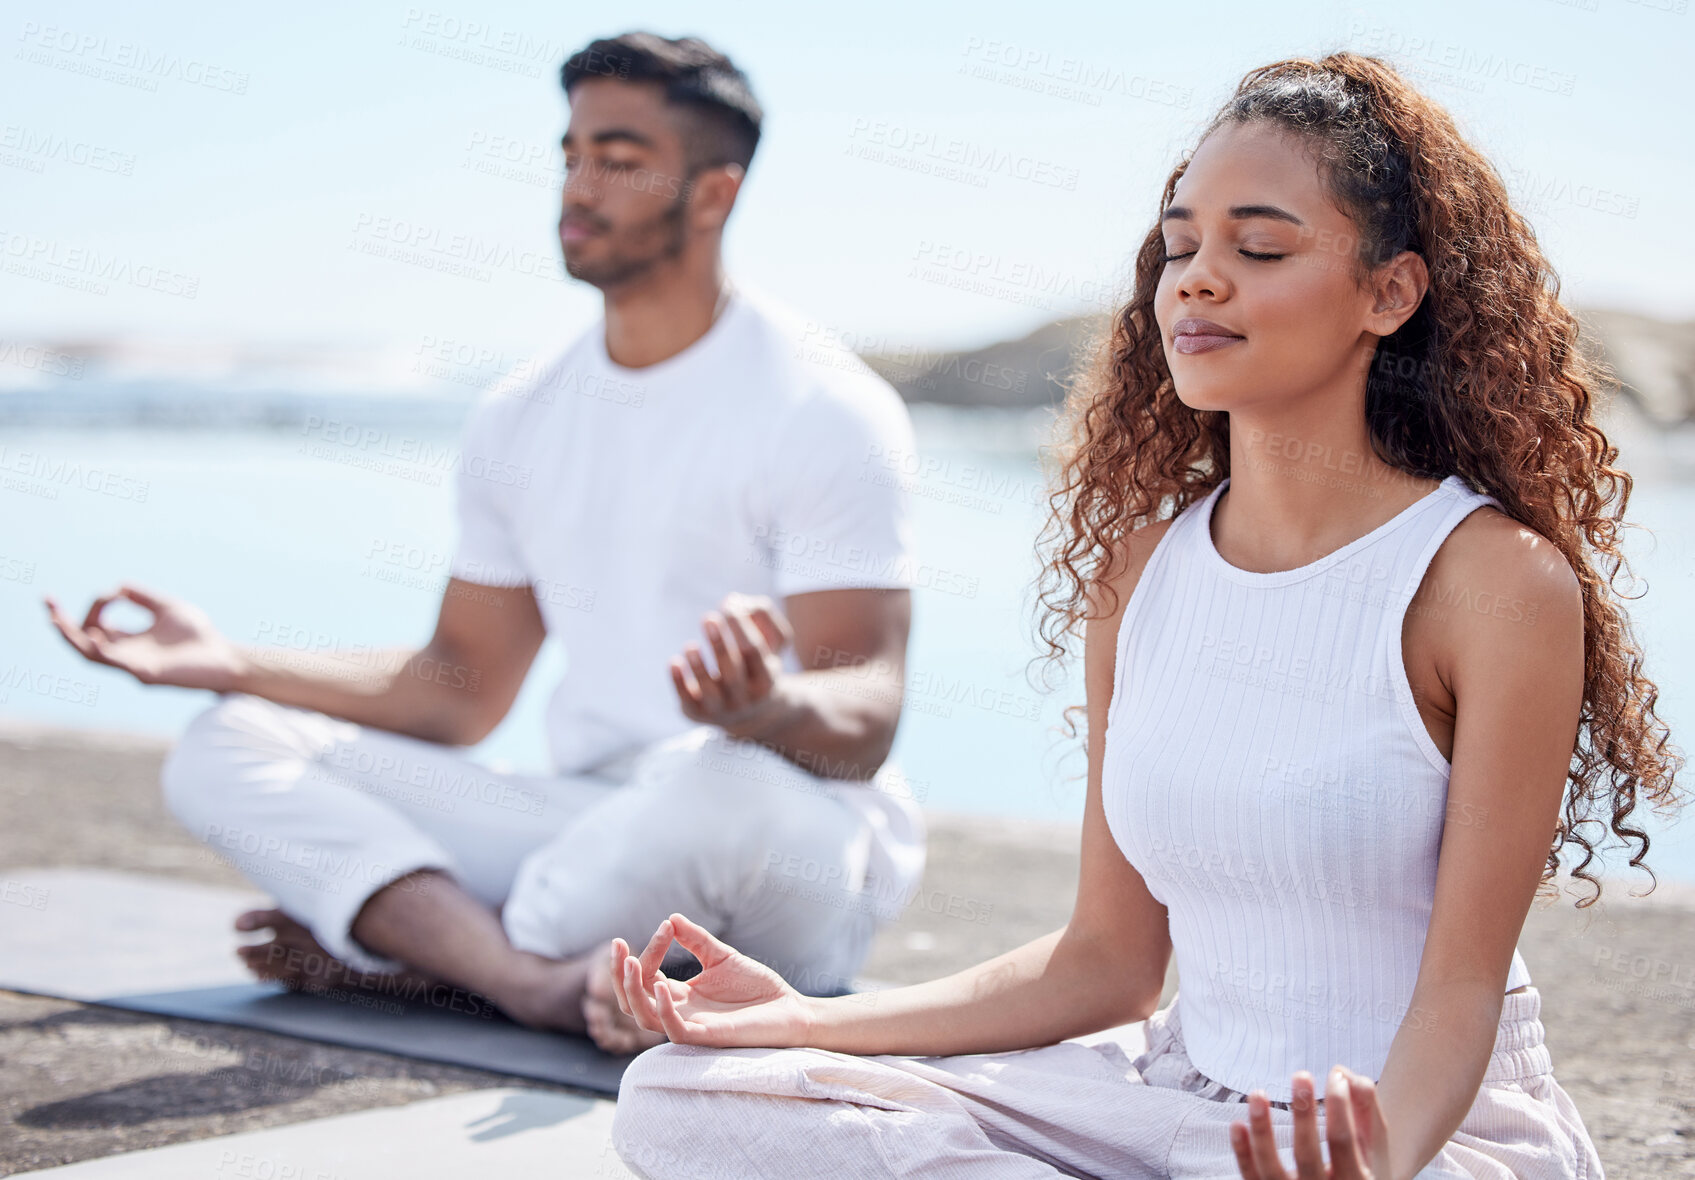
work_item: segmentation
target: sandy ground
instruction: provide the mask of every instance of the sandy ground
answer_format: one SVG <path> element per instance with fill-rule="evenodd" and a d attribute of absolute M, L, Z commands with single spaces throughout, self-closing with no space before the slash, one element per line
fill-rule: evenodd
<path fill-rule="evenodd" d="M 191 1021 L 169 1020 L 0 991 L 0 1174 L 488 1086 L 508 1081 L 496 1075 Z M 1641 876 L 1617 883 L 1601 905 L 1581 913 L 1569 904 L 1532 912 L 1520 945 L 1540 991 L 1557 1075 L 1577 1103 L 1613 1180 L 1695 1176 L 1695 889 L 1664 885 L 1646 900 L 1625 896 L 1647 882 Z M 0 868 L 65 865 L 119 868 L 211 883 L 240 884 L 239 877 L 179 832 L 159 803 L 155 777 L 165 746 L 150 738 L 0 727 Z M 1039 824 L 939 815 L 932 817 L 931 866 L 921 895 L 881 937 L 864 972 L 870 977 L 903 983 L 951 972 L 1062 925 L 1068 913 L 1077 869 L 1075 831 Z"/>

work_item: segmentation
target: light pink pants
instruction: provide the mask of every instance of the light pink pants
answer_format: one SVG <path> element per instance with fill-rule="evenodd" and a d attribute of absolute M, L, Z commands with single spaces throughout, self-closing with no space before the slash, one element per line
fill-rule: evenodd
<path fill-rule="evenodd" d="M 719 1050 L 665 1044 L 640 1056 L 624 1074 L 612 1133 L 624 1163 L 646 1178 L 922 1177 L 926 1180 L 1007 1180 L 1058 1176 L 1240 1180 L 1227 1127 L 1248 1117 L 1240 1094 L 1200 1075 L 1187 1057 L 1176 1000 L 1146 1021 L 1147 1049 L 1132 1062 L 1116 1044 L 1066 1043 L 1018 1052 L 933 1058 L 858 1057 L 815 1049 Z M 1458 1133 L 1419 1175 L 1421 1180 L 1476 1178 L 1502 1180 L 1601 1180 L 1603 1168 L 1573 1102 L 1552 1076 L 1536 989 L 1506 996 L 1496 1041 L 1480 1092 Z M 1292 1114 L 1274 1107 L 1272 1116 L 1287 1167 L 1292 1170 Z"/>

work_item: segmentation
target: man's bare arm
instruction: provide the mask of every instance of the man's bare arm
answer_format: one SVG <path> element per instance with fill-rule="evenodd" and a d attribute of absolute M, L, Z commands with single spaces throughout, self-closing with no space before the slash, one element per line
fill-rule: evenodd
<path fill-rule="evenodd" d="M 493 587 L 451 579 L 445 592 L 434 635 L 422 649 L 304 653 L 285 648 L 246 648 L 230 643 L 200 610 L 188 602 L 129 586 L 96 600 L 80 627 L 61 614 L 53 600 L 48 601 L 51 620 L 68 642 L 87 658 L 128 672 L 144 683 L 246 693 L 397 733 L 446 744 L 472 744 L 486 736 L 509 711 L 546 633 L 530 587 Z M 102 623 L 101 610 L 119 597 L 152 611 L 154 622 L 143 632 L 121 632 Z"/>

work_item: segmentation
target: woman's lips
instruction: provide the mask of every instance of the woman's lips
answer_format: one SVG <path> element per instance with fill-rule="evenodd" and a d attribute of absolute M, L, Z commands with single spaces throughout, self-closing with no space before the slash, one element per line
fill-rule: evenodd
<path fill-rule="evenodd" d="M 1184 316 L 1172 325 L 1173 347 L 1176 352 L 1190 354 L 1212 351 L 1240 341 L 1244 338 L 1221 323 L 1197 316 Z"/>
<path fill-rule="evenodd" d="M 1242 337 L 1236 336 L 1197 333 L 1176 335 L 1173 342 L 1174 348 L 1178 353 L 1189 354 L 1208 352 L 1244 341 Z"/>

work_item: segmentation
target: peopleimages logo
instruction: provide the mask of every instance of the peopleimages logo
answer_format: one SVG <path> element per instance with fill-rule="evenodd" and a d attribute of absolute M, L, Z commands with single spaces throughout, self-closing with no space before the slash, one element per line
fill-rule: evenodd
<path fill-rule="evenodd" d="M 1376 901 L 1375 891 L 1348 880 L 1331 879 L 1303 868 L 1242 855 L 1237 849 L 1170 841 L 1155 837 L 1147 847 L 1152 858 L 1136 867 L 1158 879 L 1169 882 L 1181 879 L 1194 886 L 1235 898 L 1285 899 L 1299 897 L 1353 908 Z"/>
<path fill-rule="evenodd" d="M 436 9 L 408 7 L 401 23 L 400 46 L 475 65 L 538 79 L 571 51 L 561 42 L 531 34 L 523 30 L 496 26 L 481 20 L 468 19 Z M 607 76 L 621 76 L 613 66 L 594 71 Z"/>
<path fill-rule="evenodd" d="M 985 187 L 991 175 L 1069 191 L 1077 189 L 1078 170 L 1048 159 L 1013 152 L 1000 145 L 973 141 L 924 128 L 858 117 L 851 125 L 847 155 L 965 181 L 976 187 Z"/>
<path fill-rule="evenodd" d="M 18 38 L 27 48 L 19 55 L 34 63 L 86 74 L 96 74 L 111 81 L 127 80 L 141 90 L 156 91 L 160 80 L 170 80 L 236 95 L 246 94 L 251 75 L 173 52 L 156 50 L 132 41 L 25 20 Z"/>
<path fill-rule="evenodd" d="M 39 451 L 25 450 L 0 444 L 0 478 L 15 476 L 43 482 L 39 486 L 53 494 L 47 497 L 56 499 L 58 488 L 76 488 L 120 500 L 146 503 L 150 489 L 149 482 L 96 466 L 86 465 L 78 461 L 55 457 Z"/>
<path fill-rule="evenodd" d="M 361 212 L 356 217 L 348 250 L 486 281 L 496 269 L 524 277 L 556 282 L 567 281 L 562 259 L 550 250 L 525 248 L 405 218 Z"/>
<path fill-rule="evenodd" d="M 41 165 L 53 160 L 97 171 L 127 176 L 132 175 L 136 159 L 133 154 L 120 152 L 106 147 L 9 122 L 0 128 L 0 150 L 19 153 L 31 171 L 42 171 Z M 0 152 L 0 162 L 13 163 L 14 159 Z"/>
<path fill-rule="evenodd" d="M 399 474 L 424 482 L 439 482 L 441 473 L 462 473 L 469 477 L 526 490 L 533 479 L 533 468 L 473 454 L 467 455 L 454 445 L 439 445 L 421 437 L 399 435 L 380 428 L 308 415 L 301 427 L 303 453 Z"/>
<path fill-rule="evenodd" d="M 747 561 L 794 574 L 804 574 L 851 585 L 869 577 L 881 584 L 895 583 L 965 597 L 976 597 L 981 582 L 977 576 L 916 562 L 904 555 L 892 557 L 874 554 L 863 546 L 839 544 L 835 541 L 760 524 L 753 529 L 753 540 L 761 551 L 748 553 Z"/>
<path fill-rule="evenodd" d="M 1047 49 L 969 35 L 961 54 L 965 59 L 958 72 L 964 75 L 1099 107 L 1104 95 L 1126 97 L 1172 107 L 1188 108 L 1193 99 L 1193 90 L 1164 80 L 1126 71 L 1116 65 L 1054 54 Z"/>
<path fill-rule="evenodd" d="M 86 358 L 43 347 L 39 345 L 0 337 L 0 364 L 10 364 L 22 369 L 39 372 L 49 375 L 80 379 L 86 367 Z"/>
<path fill-rule="evenodd" d="M 7 273 L 86 290 L 103 296 L 108 290 L 107 283 L 113 282 L 191 300 L 197 297 L 200 278 L 155 263 L 139 262 L 121 255 L 104 253 L 99 248 L 79 243 L 66 243 L 0 228 L 0 261 Z"/>
<path fill-rule="evenodd" d="M 65 703 L 93 707 L 99 702 L 99 685 L 88 684 L 57 673 L 35 670 L 19 663 L 0 670 L 0 703 L 8 702 L 14 689 Z"/>

